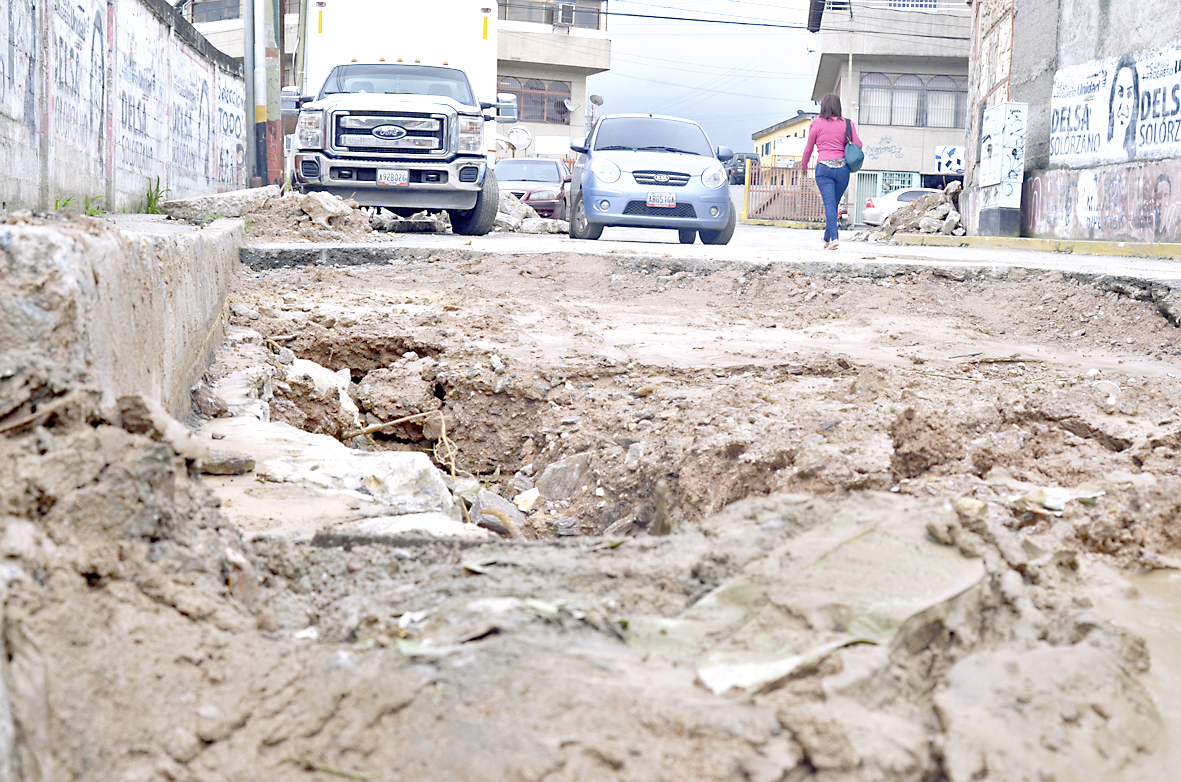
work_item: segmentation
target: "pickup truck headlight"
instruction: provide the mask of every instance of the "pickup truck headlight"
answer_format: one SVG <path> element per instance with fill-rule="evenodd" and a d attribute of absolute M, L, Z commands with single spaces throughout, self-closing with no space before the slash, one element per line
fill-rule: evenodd
<path fill-rule="evenodd" d="M 726 184 L 728 178 L 724 168 L 721 164 L 716 164 L 706 169 L 702 174 L 702 181 L 705 186 L 711 188 L 717 188 Z"/>
<path fill-rule="evenodd" d="M 617 165 L 609 159 L 598 157 L 591 162 L 590 171 L 597 179 L 606 184 L 610 184 L 618 181 L 621 175 L 621 171 Z"/>
<path fill-rule="evenodd" d="M 297 138 L 300 148 L 322 149 L 323 145 L 323 115 L 319 112 L 300 112 L 297 128 Z"/>
<path fill-rule="evenodd" d="M 483 136 L 484 126 L 482 118 L 460 116 L 458 120 L 458 127 L 459 133 L 458 152 L 477 153 L 483 152 Z"/>

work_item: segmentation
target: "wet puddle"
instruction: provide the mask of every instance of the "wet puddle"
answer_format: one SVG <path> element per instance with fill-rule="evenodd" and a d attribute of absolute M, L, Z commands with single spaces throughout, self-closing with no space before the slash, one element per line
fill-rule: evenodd
<path fill-rule="evenodd" d="M 1151 668 L 1140 680 L 1151 693 L 1167 725 L 1167 745 L 1157 758 L 1162 774 L 1159 779 L 1174 778 L 1166 770 L 1181 768 L 1181 620 L 1181 573 L 1163 570 L 1127 577 L 1126 583 L 1135 589 L 1113 590 L 1093 598 L 1096 612 L 1103 618 L 1129 630 L 1145 639 L 1151 659 Z"/>

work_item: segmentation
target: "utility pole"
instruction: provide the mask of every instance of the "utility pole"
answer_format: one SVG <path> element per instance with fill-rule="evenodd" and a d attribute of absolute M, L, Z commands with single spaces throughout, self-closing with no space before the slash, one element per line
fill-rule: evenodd
<path fill-rule="evenodd" d="M 247 162 L 246 169 L 247 187 L 261 186 L 262 180 L 259 171 L 257 141 L 255 131 L 257 112 L 257 103 L 255 77 L 255 7 L 254 0 L 242 0 L 243 36 L 243 58 L 245 89 L 245 110 Z"/>

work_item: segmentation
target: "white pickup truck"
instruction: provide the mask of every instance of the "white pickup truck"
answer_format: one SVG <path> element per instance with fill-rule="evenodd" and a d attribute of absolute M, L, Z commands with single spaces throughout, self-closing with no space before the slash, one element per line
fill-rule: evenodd
<path fill-rule="evenodd" d="M 292 186 L 303 192 L 324 191 L 355 200 L 363 206 L 383 206 L 404 216 L 421 210 L 448 211 L 456 234 L 481 235 L 491 231 L 500 195 L 492 166 L 495 134 L 493 103 L 479 99 L 496 95 L 496 7 L 462 0 L 433 0 L 429 3 L 400 0 L 318 0 L 308 5 L 304 87 L 317 91 L 299 98 L 300 111 L 293 144 Z"/>

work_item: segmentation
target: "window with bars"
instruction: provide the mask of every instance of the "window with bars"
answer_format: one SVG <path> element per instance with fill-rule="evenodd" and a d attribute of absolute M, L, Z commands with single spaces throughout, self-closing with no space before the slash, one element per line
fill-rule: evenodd
<path fill-rule="evenodd" d="M 858 124 L 921 127 L 966 128 L 967 80 L 958 82 L 947 76 L 933 76 L 926 83 L 916 74 L 900 74 L 893 79 L 881 73 L 867 73 L 862 76 L 860 86 Z"/>
<path fill-rule="evenodd" d="M 502 77 L 499 83 L 498 92 L 517 95 L 520 121 L 553 124 L 569 124 L 570 114 L 565 102 L 571 97 L 571 83 L 555 81 L 549 83 L 536 79 L 520 79 L 513 77 Z"/>
<path fill-rule="evenodd" d="M 241 0 L 192 0 L 187 7 L 186 18 L 193 23 L 202 23 L 241 18 Z"/>
<path fill-rule="evenodd" d="M 902 9 L 917 8 L 924 9 L 928 8 L 933 9 L 938 7 L 938 0 L 888 0 L 888 7 Z"/>

